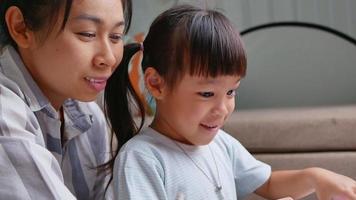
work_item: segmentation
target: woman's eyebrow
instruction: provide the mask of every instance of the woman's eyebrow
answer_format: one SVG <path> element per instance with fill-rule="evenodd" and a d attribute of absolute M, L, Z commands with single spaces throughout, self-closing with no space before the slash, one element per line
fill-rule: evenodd
<path fill-rule="evenodd" d="M 83 14 L 79 15 L 75 17 L 74 16 L 74 20 L 86 20 L 94 22 L 95 24 L 99 24 L 99 25 L 104 23 L 102 19 L 96 16 L 87 14 Z M 123 20 L 120 21 L 115 24 L 115 27 L 124 26 L 125 24 Z"/>

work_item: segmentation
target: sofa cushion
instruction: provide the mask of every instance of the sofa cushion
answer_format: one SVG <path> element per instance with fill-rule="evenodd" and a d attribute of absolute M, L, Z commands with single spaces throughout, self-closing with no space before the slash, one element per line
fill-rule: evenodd
<path fill-rule="evenodd" d="M 267 109 L 243 111 L 234 112 L 225 125 L 223 129 L 236 138 L 252 153 L 261 152 L 284 152 L 339 151 L 356 150 L 356 105 L 342 106 L 312 108 L 299 108 Z"/>
<path fill-rule="evenodd" d="M 321 152 L 317 153 L 290 153 L 280 154 L 276 153 L 264 154 L 254 154 L 255 157 L 260 160 L 271 165 L 272 170 L 298 169 L 302 169 L 310 167 L 320 167 L 342 174 L 350 177 L 356 180 L 356 173 L 354 169 L 356 165 L 356 152 Z M 265 199 L 256 195 L 251 195 L 245 200 L 262 200 Z M 305 200 L 314 200 L 318 198 L 314 194 L 302 199 Z"/>

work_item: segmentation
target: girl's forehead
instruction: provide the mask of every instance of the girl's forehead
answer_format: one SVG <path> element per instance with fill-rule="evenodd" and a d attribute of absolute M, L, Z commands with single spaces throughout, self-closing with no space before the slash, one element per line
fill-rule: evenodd
<path fill-rule="evenodd" d="M 237 75 L 219 75 L 215 77 L 209 76 L 199 76 L 186 74 L 183 78 L 182 81 L 186 81 L 189 80 L 199 85 L 216 84 L 223 82 L 229 82 L 238 84 L 240 82 L 241 78 L 241 76 Z"/>

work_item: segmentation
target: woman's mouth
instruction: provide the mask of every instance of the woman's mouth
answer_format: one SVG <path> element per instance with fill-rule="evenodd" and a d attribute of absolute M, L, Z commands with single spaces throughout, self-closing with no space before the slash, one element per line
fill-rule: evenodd
<path fill-rule="evenodd" d="M 107 81 L 108 78 L 104 77 L 99 78 L 89 77 L 85 77 L 85 79 L 90 86 L 92 88 L 98 92 L 102 91 L 104 88 L 105 90 L 105 88 Z"/>

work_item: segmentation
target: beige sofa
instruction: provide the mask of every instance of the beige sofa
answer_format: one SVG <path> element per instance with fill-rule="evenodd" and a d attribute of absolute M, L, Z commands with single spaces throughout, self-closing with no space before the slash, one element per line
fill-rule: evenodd
<path fill-rule="evenodd" d="M 240 141 L 256 158 L 265 162 L 271 165 L 273 170 L 284 169 L 297 169 L 316 166 L 325 168 L 348 176 L 356 180 L 356 105 L 331 107 L 282 109 L 265 109 L 234 112 L 224 127 L 225 130 Z M 254 200 L 263 198 L 253 195 L 246 199 Z M 317 199 L 315 195 L 304 198 L 309 200 L 313 199 Z"/>

